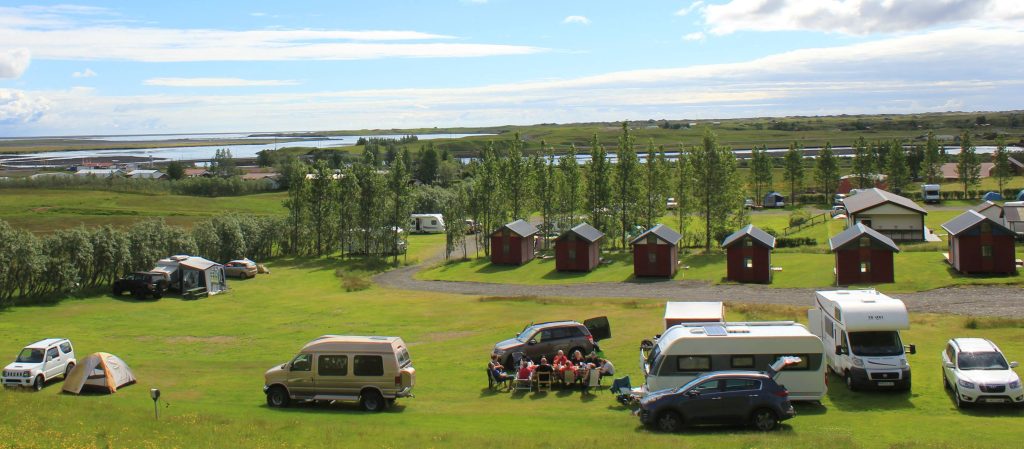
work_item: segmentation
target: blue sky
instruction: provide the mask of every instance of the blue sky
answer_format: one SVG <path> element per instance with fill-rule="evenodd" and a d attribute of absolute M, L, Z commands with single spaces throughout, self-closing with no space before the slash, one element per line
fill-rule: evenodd
<path fill-rule="evenodd" d="M 124 2 L 39 3 L 0 2 L 0 136 L 342 129 L 429 126 L 469 126 L 659 118 L 696 119 L 783 115 L 1019 109 L 1024 84 L 1024 2 L 1012 0 L 750 0 L 629 2 L 573 1 L 452 0 L 425 2 L 310 1 Z"/>

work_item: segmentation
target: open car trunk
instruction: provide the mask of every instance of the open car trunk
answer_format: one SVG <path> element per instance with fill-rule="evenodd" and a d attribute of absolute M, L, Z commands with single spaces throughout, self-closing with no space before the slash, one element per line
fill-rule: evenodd
<path fill-rule="evenodd" d="M 595 342 L 611 338 L 610 324 L 607 317 L 602 316 L 585 320 L 583 323 L 590 332 Z"/>

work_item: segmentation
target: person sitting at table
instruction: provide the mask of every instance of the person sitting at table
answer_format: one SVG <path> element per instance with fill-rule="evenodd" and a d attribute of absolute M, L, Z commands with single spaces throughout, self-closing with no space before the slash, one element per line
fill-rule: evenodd
<path fill-rule="evenodd" d="M 492 354 L 491 356 L 491 360 L 488 364 L 488 368 L 492 370 L 497 369 L 503 371 L 504 371 L 504 368 L 498 360 L 498 355 L 496 354 Z"/>
<path fill-rule="evenodd" d="M 615 374 L 615 369 L 613 364 L 607 359 L 599 359 L 601 364 L 598 369 L 601 377 L 612 376 Z"/>
<path fill-rule="evenodd" d="M 577 367 L 585 367 L 586 362 L 581 352 L 582 351 L 576 350 L 573 355 L 573 358 L 572 363 Z"/>
<path fill-rule="evenodd" d="M 587 355 L 585 359 L 585 360 L 588 365 L 595 366 L 600 366 L 600 361 L 601 359 L 597 356 L 596 352 L 593 351 Z"/>
<path fill-rule="evenodd" d="M 500 383 L 512 380 L 512 376 L 504 371 L 502 365 L 494 363 L 496 364 L 489 364 L 489 368 L 491 375 L 495 382 Z"/>
<path fill-rule="evenodd" d="M 519 372 L 518 370 L 517 379 L 529 379 L 532 377 L 533 367 L 529 364 L 527 359 L 525 357 L 521 362 Z"/>
<path fill-rule="evenodd" d="M 562 350 L 558 350 L 556 355 L 552 361 L 553 366 L 557 369 L 561 370 L 566 364 L 571 364 L 569 359 Z"/>
<path fill-rule="evenodd" d="M 553 371 L 553 367 L 548 362 L 547 357 L 542 357 L 539 365 L 535 367 L 534 372 L 545 372 L 549 373 Z"/>

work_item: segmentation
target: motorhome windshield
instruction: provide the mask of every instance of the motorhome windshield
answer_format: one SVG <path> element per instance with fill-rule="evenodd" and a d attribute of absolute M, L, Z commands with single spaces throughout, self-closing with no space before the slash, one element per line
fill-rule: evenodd
<path fill-rule="evenodd" d="M 40 349 L 36 349 L 24 348 L 16 359 L 16 363 L 39 363 L 43 362 L 44 350 Z"/>
<path fill-rule="evenodd" d="M 974 353 L 960 353 L 957 360 L 959 369 L 964 370 L 1007 370 L 1009 367 L 1005 359 L 1000 353 L 994 352 L 978 352 Z"/>
<path fill-rule="evenodd" d="M 898 331 L 866 331 L 864 332 L 853 332 L 849 333 L 849 337 L 852 351 L 853 354 L 863 356 L 895 356 L 903 354 L 904 350 Z"/>
<path fill-rule="evenodd" d="M 660 355 L 661 351 L 661 347 L 659 345 L 655 345 L 654 347 L 648 355 L 646 362 L 649 370 L 654 368 L 656 360 Z"/>

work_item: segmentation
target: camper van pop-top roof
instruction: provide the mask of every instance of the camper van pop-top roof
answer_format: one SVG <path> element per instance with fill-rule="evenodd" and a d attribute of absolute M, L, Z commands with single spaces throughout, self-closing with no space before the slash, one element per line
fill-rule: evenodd
<path fill-rule="evenodd" d="M 893 298 L 873 290 L 843 290 L 839 291 L 816 291 L 816 299 L 819 303 L 820 309 L 832 316 L 835 321 L 841 322 L 848 331 L 857 332 L 861 331 L 909 329 L 909 317 L 905 305 L 901 300 Z"/>

